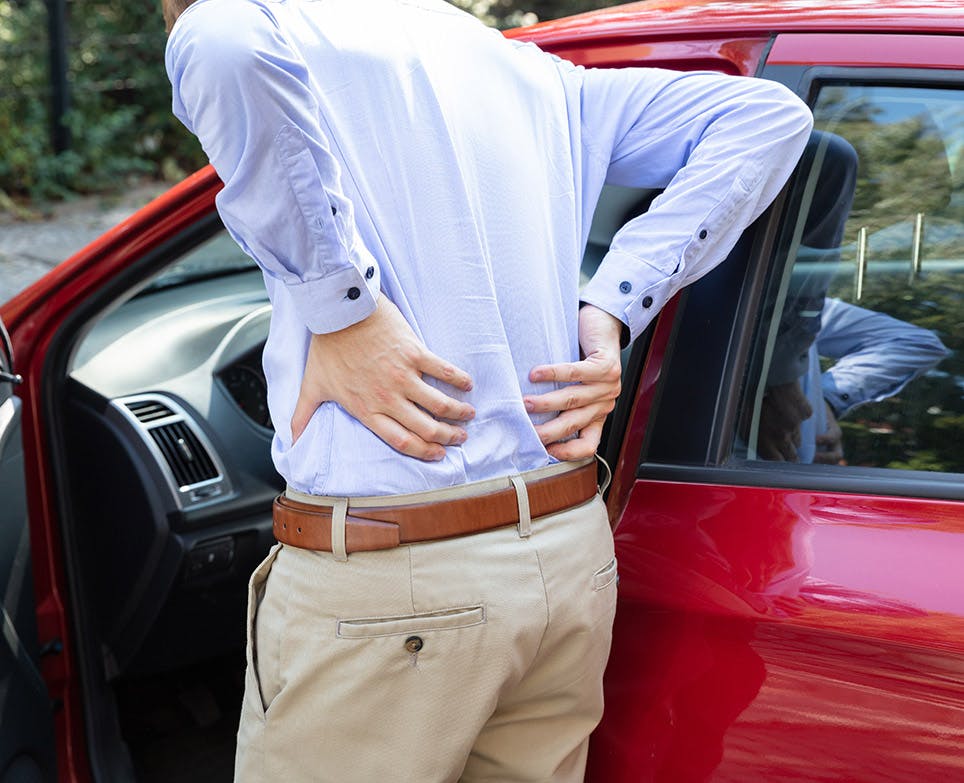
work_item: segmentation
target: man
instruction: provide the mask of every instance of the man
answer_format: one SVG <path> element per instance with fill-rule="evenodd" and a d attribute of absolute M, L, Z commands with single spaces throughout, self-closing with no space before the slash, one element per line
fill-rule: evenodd
<path fill-rule="evenodd" d="M 249 661 L 236 771 L 239 781 L 576 781 L 582 779 L 588 735 L 602 714 L 602 682 L 615 600 L 615 563 L 605 509 L 596 492 L 592 456 L 619 387 L 619 342 L 637 337 L 673 293 L 723 259 L 738 236 L 778 193 L 803 148 L 811 123 L 808 110 L 782 87 L 752 80 L 652 71 L 587 71 L 505 38 L 441 0 L 168 0 L 168 66 L 176 114 L 197 134 L 225 185 L 217 204 L 229 232 L 262 266 L 274 310 L 264 357 L 272 419 L 279 424 L 272 455 L 290 487 L 276 505 L 275 532 L 282 543 L 253 575 L 249 611 Z M 604 181 L 667 189 L 650 211 L 625 227 L 580 299 L 578 266 L 596 200 Z"/>

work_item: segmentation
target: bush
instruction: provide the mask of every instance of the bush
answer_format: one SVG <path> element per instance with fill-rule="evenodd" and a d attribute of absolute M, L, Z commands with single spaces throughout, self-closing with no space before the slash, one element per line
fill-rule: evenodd
<path fill-rule="evenodd" d="M 55 155 L 50 138 L 50 79 L 48 71 L 47 14 L 43 0 L 0 0 L 0 41 L 4 47 L 0 65 L 0 84 L 8 86 L 0 94 L 0 189 L 8 194 L 40 201 L 73 194 L 117 190 L 132 176 L 159 176 L 161 171 L 179 173 L 193 170 L 206 162 L 199 146 L 170 113 L 170 89 L 163 66 L 165 35 L 159 9 L 152 3 L 113 3 L 100 0 L 74 0 L 68 4 L 68 75 L 72 106 L 63 121 L 73 136 L 70 150 Z"/>

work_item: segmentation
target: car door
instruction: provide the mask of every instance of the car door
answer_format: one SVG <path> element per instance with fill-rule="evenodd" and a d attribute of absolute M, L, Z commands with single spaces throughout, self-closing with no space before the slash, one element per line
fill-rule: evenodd
<path fill-rule="evenodd" d="M 762 76 L 782 81 L 812 103 L 818 129 L 785 196 L 748 234 L 729 260 L 670 304 L 654 329 L 648 354 L 640 363 L 637 398 L 626 424 L 611 497 L 621 581 L 613 650 L 606 681 L 606 715 L 591 744 L 590 779 L 608 781 L 854 780 L 873 781 L 964 779 L 964 595 L 959 574 L 964 557 L 964 371 L 960 366 L 964 337 L 964 43 L 953 35 L 794 33 L 775 37 Z"/>
<path fill-rule="evenodd" d="M 54 747 L 52 714 L 50 700 L 39 670 L 40 653 L 37 633 L 24 482 L 24 467 L 20 421 L 20 400 L 12 394 L 16 381 L 9 341 L 0 338 L 0 580 L 2 634 L 0 638 L 0 726 L 0 781 L 41 781 L 54 779 Z M 0 321 L 0 337 L 7 335 Z"/>

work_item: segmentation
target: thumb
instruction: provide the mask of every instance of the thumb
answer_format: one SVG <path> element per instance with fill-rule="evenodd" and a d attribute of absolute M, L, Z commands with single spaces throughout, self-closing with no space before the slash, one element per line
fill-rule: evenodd
<path fill-rule="evenodd" d="M 303 385 L 300 391 L 290 425 L 292 437 L 292 445 L 298 440 L 303 433 L 315 412 L 325 400 L 321 399 L 317 399 L 315 395 L 310 395 Z"/>

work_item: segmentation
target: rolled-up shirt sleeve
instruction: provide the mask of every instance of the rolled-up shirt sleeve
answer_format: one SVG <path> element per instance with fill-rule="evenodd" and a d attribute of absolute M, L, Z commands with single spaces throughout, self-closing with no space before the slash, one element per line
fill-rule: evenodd
<path fill-rule="evenodd" d="M 581 78 L 583 144 L 588 157 L 606 168 L 606 183 L 663 190 L 646 213 L 631 220 L 614 236 L 610 249 L 582 293 L 582 301 L 607 311 L 627 325 L 630 339 L 635 339 L 674 293 L 705 274 L 726 257 L 746 227 L 766 209 L 784 185 L 802 153 L 812 126 L 812 117 L 807 106 L 783 86 L 765 80 L 708 73 L 677 73 L 663 69 L 631 69 L 573 71 L 573 78 Z"/>
<path fill-rule="evenodd" d="M 229 233 L 268 275 L 283 283 L 305 327 L 316 333 L 336 331 L 364 319 L 374 311 L 379 291 L 379 266 L 358 235 L 353 218 L 353 205 L 341 189 L 341 171 L 332 151 L 304 61 L 287 42 L 267 8 L 259 5 L 208 0 L 191 6 L 180 16 L 167 43 L 166 66 L 173 89 L 173 112 L 198 139 L 225 186 L 217 198 L 217 208 Z"/>
<path fill-rule="evenodd" d="M 856 407 L 865 403 L 881 401 L 899 393 L 909 382 L 935 367 L 951 353 L 934 332 L 880 313 L 829 297 L 825 302 L 816 343 L 818 354 L 838 361 L 822 375 L 822 393 L 838 418 L 846 415 Z"/>

